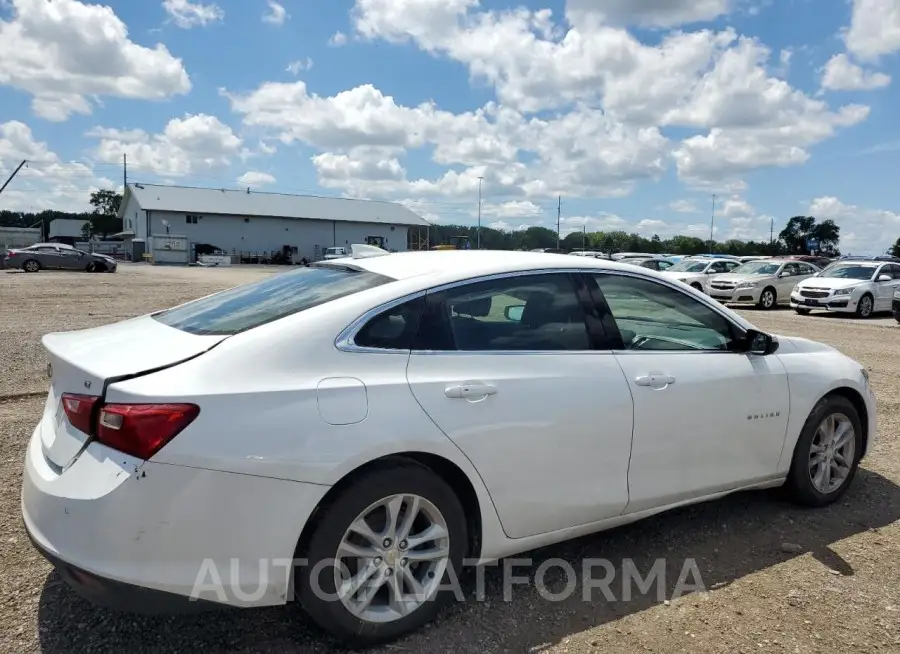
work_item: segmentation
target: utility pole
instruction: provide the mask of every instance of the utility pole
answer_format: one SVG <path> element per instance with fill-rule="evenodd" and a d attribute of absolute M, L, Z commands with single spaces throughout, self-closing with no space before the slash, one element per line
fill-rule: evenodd
<path fill-rule="evenodd" d="M 127 179 L 127 153 L 123 155 L 123 194 L 125 188 L 126 190 L 128 184 Z"/>
<path fill-rule="evenodd" d="M 714 232 L 714 226 L 715 208 L 716 196 L 714 193 L 712 196 L 712 203 L 711 218 L 710 229 L 709 244 L 710 254 L 713 250 L 714 240 L 713 236 Z"/>
<path fill-rule="evenodd" d="M 770 218 L 770 246 L 772 246 L 774 242 L 774 217 Z"/>
<path fill-rule="evenodd" d="M 8 178 L 0 189 L 1 194 L 21 169 L 27 162 L 27 160 L 23 160 L 12 173 Z"/>
<path fill-rule="evenodd" d="M 482 198 L 482 189 L 483 177 L 479 175 L 478 200 L 478 223 L 476 235 L 476 240 L 477 242 L 476 249 L 481 249 L 481 220 Z"/>
<path fill-rule="evenodd" d="M 558 196 L 558 201 L 557 224 L 557 249 L 560 249 L 560 228 L 561 206 L 561 196 Z"/>
<path fill-rule="evenodd" d="M 586 225 L 583 225 L 583 232 L 582 247 L 582 251 L 586 250 Z"/>

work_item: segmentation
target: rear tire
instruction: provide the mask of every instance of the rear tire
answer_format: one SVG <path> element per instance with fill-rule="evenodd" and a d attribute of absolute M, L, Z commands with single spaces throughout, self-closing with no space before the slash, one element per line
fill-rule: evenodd
<path fill-rule="evenodd" d="M 363 474 L 340 493 L 335 500 L 317 512 L 321 517 L 300 556 L 307 563 L 294 572 L 301 606 L 319 626 L 351 647 L 362 648 L 393 640 L 422 626 L 432 620 L 453 593 L 439 588 L 455 583 L 468 547 L 467 523 L 461 502 L 448 484 L 424 466 L 411 462 L 398 462 Z M 346 599 L 335 598 L 335 559 L 340 559 L 354 576 L 363 568 L 375 570 L 368 579 L 379 584 L 366 610 L 353 604 L 361 591 L 350 593 Z M 446 550 L 447 554 L 440 562 L 406 560 L 404 554 Z M 442 521 L 446 539 L 413 544 L 415 537 L 436 525 L 440 534 Z M 413 599 L 409 575 L 415 576 L 429 598 L 420 602 Z M 385 508 L 401 498 L 395 506 L 394 523 L 402 526 L 393 535 L 386 523 L 391 512 Z M 364 538 L 350 525 L 359 525 L 362 520 L 369 529 L 371 538 Z M 372 555 L 347 554 L 349 546 Z M 391 603 L 396 597 L 395 582 L 404 601 Z M 415 520 L 408 529 L 402 528 L 407 519 Z M 393 608 L 403 606 L 408 612 L 404 615 Z"/>
<path fill-rule="evenodd" d="M 872 295 L 866 292 L 860 299 L 857 305 L 856 315 L 860 318 L 865 319 L 870 318 L 874 311 L 874 301 Z"/>
<path fill-rule="evenodd" d="M 777 305 L 777 294 L 774 288 L 770 287 L 766 287 L 762 292 L 758 303 L 758 307 L 764 310 L 771 310 Z"/>
<path fill-rule="evenodd" d="M 37 260 L 32 259 L 25 261 L 22 265 L 22 269 L 26 272 L 30 273 L 34 273 L 38 272 L 41 268 L 40 264 Z"/>
<path fill-rule="evenodd" d="M 796 503 L 811 507 L 822 507 L 833 503 L 845 493 L 856 474 L 863 449 L 863 432 L 861 420 L 854 405 L 845 397 L 838 395 L 831 395 L 823 398 L 816 404 L 803 427 L 794 452 L 792 463 L 785 489 L 790 499 Z M 830 432 L 827 426 L 829 418 L 835 421 Z M 846 442 L 841 444 L 843 438 Z"/>

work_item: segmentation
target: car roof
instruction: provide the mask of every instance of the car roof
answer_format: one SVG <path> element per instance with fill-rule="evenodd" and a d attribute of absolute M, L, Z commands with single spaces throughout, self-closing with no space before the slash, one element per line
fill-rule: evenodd
<path fill-rule="evenodd" d="M 604 259 L 589 257 L 574 257 L 570 255 L 538 252 L 485 250 L 447 250 L 443 251 L 414 251 L 355 259 L 346 258 L 329 261 L 330 265 L 346 264 L 399 280 L 427 276 L 429 285 L 448 283 L 480 276 L 545 269 L 605 269 L 631 271 L 633 266 Z"/>

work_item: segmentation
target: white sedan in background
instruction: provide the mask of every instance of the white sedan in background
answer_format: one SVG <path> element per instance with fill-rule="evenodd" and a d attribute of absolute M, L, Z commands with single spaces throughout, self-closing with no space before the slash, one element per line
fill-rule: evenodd
<path fill-rule="evenodd" d="M 763 309 L 772 309 L 778 304 L 789 304 L 792 289 L 798 282 L 811 277 L 821 270 L 807 262 L 778 260 L 764 260 L 744 263 L 731 272 L 712 276 L 708 282 L 707 293 L 713 298 L 723 302 L 755 304 Z"/>
<path fill-rule="evenodd" d="M 242 607 L 284 604 L 296 595 L 314 622 L 354 647 L 391 640 L 430 621 L 450 595 L 449 570 L 459 573 L 464 558 L 487 562 L 744 489 L 784 486 L 793 500 L 812 507 L 832 504 L 846 491 L 876 435 L 876 408 L 865 367 L 828 346 L 804 339 L 768 335 L 712 299 L 651 270 L 589 258 L 526 252 L 455 251 L 390 254 L 322 262 L 209 296 L 171 309 L 97 328 L 44 336 L 51 385 L 44 412 L 27 448 L 21 503 L 26 530 L 35 545 L 77 590 L 99 602 L 148 611 L 151 602 L 193 598 Z"/>
<path fill-rule="evenodd" d="M 891 311 L 894 293 L 900 289 L 900 264 L 887 262 L 864 260 L 846 260 L 833 263 L 815 276 L 797 284 L 792 291 L 790 305 L 798 313 L 804 315 L 809 314 L 813 309 L 855 314 L 861 318 L 868 318 L 877 312 Z"/>
<path fill-rule="evenodd" d="M 707 284 L 709 280 L 709 276 L 732 271 L 740 265 L 739 261 L 731 259 L 709 258 L 692 258 L 685 259 L 666 269 L 662 274 L 678 280 L 691 286 L 700 292 L 708 292 Z"/>

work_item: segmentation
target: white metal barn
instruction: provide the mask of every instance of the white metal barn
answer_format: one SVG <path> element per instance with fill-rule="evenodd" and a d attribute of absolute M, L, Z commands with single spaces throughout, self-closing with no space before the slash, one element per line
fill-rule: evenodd
<path fill-rule="evenodd" d="M 429 223 L 404 206 L 389 202 L 293 195 L 262 192 L 159 185 L 136 183 L 127 186 L 118 214 L 123 222 L 122 236 L 126 241 L 126 248 L 138 261 L 146 251 L 159 262 L 186 263 L 191 250 L 219 250 L 236 257 L 257 254 L 280 254 L 295 259 L 319 260 L 325 248 L 362 243 L 374 244 L 392 251 L 405 251 L 408 247 L 411 229 L 417 232 L 413 242 L 418 242 L 418 231 L 428 229 Z"/>

